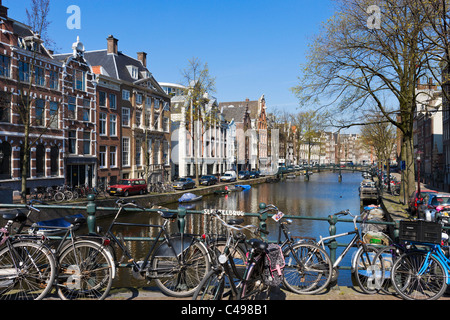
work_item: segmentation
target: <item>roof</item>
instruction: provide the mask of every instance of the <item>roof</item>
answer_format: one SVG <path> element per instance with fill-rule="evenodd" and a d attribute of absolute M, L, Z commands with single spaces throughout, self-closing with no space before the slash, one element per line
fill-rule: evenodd
<path fill-rule="evenodd" d="M 220 103 L 219 105 L 219 109 L 223 115 L 226 121 L 230 121 L 233 120 L 237 123 L 238 122 L 244 122 L 245 115 L 247 112 L 247 106 L 241 105 L 236 105 L 225 103 Z"/>

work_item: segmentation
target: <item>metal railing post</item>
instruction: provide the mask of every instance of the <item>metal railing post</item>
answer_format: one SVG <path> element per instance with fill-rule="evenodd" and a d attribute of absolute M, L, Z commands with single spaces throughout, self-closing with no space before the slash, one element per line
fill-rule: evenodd
<path fill-rule="evenodd" d="M 186 225 L 185 219 L 187 212 L 186 208 L 182 207 L 179 207 L 178 210 L 178 214 L 177 221 L 179 232 L 182 234 L 184 234 L 185 230 L 185 223 Z"/>
<path fill-rule="evenodd" d="M 329 243 L 328 248 L 329 246 L 330 252 L 330 258 L 333 264 L 336 260 L 336 255 L 338 244 L 336 240 L 334 239 L 332 239 Z M 337 216 L 331 215 L 328 216 L 328 221 L 330 225 L 329 230 L 330 236 L 332 236 L 336 235 L 336 224 L 338 219 Z"/>
<path fill-rule="evenodd" d="M 96 233 L 96 210 L 95 195 L 90 193 L 87 197 L 88 202 L 86 206 L 86 211 L 88 215 L 87 220 L 87 222 L 89 233 Z"/>
<path fill-rule="evenodd" d="M 268 212 L 263 212 L 266 208 L 266 204 L 264 203 L 260 203 L 259 206 L 260 210 L 259 215 L 259 219 L 260 223 L 259 224 L 259 228 L 262 230 L 267 231 L 267 225 L 266 221 L 268 217 Z M 265 240 L 267 240 L 267 238 L 266 234 L 261 234 L 261 237 Z"/>

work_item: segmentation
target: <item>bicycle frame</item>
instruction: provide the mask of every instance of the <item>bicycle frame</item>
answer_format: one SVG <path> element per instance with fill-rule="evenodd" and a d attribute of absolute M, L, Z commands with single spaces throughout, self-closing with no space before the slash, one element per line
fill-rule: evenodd
<path fill-rule="evenodd" d="M 424 245 L 430 247 L 430 250 L 426 250 L 428 251 L 426 257 L 425 262 L 421 267 L 419 271 L 419 275 L 420 275 L 424 274 L 429 266 L 429 258 L 431 255 L 437 259 L 443 266 L 446 271 L 446 284 L 450 286 L 450 259 L 447 258 L 444 253 L 440 245 L 434 244 L 419 243 L 421 244 L 419 245 Z"/>
<path fill-rule="evenodd" d="M 178 255 L 166 227 L 169 222 L 166 219 L 162 225 L 147 224 L 129 223 L 116 222 L 116 220 L 120 214 L 123 208 L 121 205 L 111 224 L 106 232 L 106 236 L 112 241 L 117 244 L 127 258 L 134 270 L 140 273 L 148 272 L 148 276 L 151 278 L 156 278 L 159 272 L 169 271 L 173 269 L 169 267 L 165 269 L 164 268 L 152 269 L 147 268 L 148 265 L 153 259 L 157 255 L 156 248 L 159 239 L 163 236 L 164 240 L 169 244 L 170 254 L 177 258 L 178 263 L 181 264 L 184 260 L 184 248 L 181 248 L 180 252 Z M 148 228 L 161 228 L 158 233 L 142 263 L 140 264 L 136 261 L 126 246 L 123 240 L 119 240 L 111 230 L 116 226 L 130 226 Z M 185 240 L 189 238 L 186 234 L 181 233 L 181 245 L 184 246 Z M 192 237 L 190 245 L 196 240 Z M 115 261 L 116 265 L 119 261 Z"/>

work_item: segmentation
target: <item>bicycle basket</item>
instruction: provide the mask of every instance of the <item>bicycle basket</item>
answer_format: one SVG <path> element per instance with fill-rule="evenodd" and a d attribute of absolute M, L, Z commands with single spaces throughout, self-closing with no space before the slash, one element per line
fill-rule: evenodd
<path fill-rule="evenodd" d="M 442 225 L 438 223 L 419 220 L 415 221 L 411 221 L 402 220 L 400 223 L 400 230 L 399 239 L 403 241 L 411 241 L 436 244 L 441 244 L 442 234 Z"/>
<path fill-rule="evenodd" d="M 281 284 L 283 280 L 284 276 L 285 259 L 280 246 L 276 244 L 269 244 L 266 252 L 265 259 L 265 263 L 263 275 L 264 283 L 270 286 L 277 286 Z"/>

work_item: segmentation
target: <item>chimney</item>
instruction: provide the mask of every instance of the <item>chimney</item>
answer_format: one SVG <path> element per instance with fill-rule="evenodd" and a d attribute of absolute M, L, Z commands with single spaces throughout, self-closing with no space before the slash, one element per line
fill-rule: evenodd
<path fill-rule="evenodd" d="M 107 53 L 109 54 L 113 54 L 117 55 L 118 53 L 118 40 L 116 39 L 111 35 L 109 35 L 107 39 Z"/>
<path fill-rule="evenodd" d="M 138 52 L 137 55 L 137 59 L 141 62 L 144 67 L 147 67 L 147 53 L 145 52 Z"/>
<path fill-rule="evenodd" d="M 8 16 L 8 8 L 2 5 L 2 0 L 0 0 L 0 17 L 7 18 Z"/>

